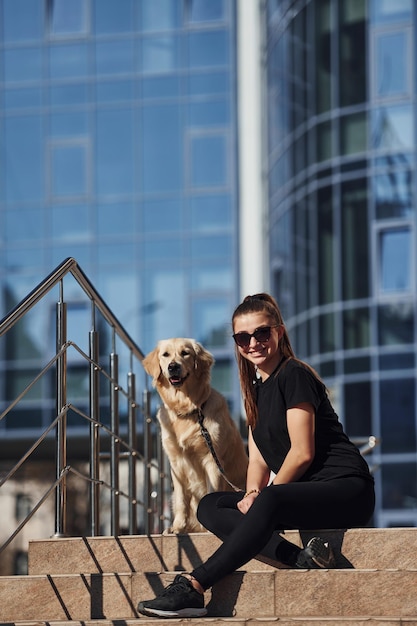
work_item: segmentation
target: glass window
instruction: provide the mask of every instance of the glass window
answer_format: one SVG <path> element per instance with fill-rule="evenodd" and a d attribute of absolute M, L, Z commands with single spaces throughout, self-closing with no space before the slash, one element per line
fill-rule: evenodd
<path fill-rule="evenodd" d="M 180 189 L 183 183 L 183 168 L 181 156 L 183 152 L 182 141 L 181 108 L 176 104 L 143 106 L 142 125 L 143 129 L 142 152 L 142 169 L 143 191 L 148 192 L 159 192 Z"/>
<path fill-rule="evenodd" d="M 345 310 L 343 313 L 343 328 L 344 350 L 363 348 L 370 346 L 370 329 L 369 308 L 355 308 L 357 309 Z"/>
<path fill-rule="evenodd" d="M 54 44 L 49 49 L 50 78 L 54 79 L 59 79 L 79 77 L 83 77 L 88 75 L 88 49 L 86 44 L 78 42 L 75 44 Z"/>
<path fill-rule="evenodd" d="M 345 430 L 350 437 L 368 437 L 374 435 L 372 428 L 372 411 L 371 388 L 370 381 L 357 383 L 348 383 L 344 385 L 344 416 Z"/>
<path fill-rule="evenodd" d="M 396 106 L 381 108 L 375 111 L 373 118 L 373 126 L 372 131 L 373 143 L 373 147 L 377 149 L 402 150 L 413 149 L 414 143 L 414 129 L 412 108 L 408 105 L 406 106 Z"/>
<path fill-rule="evenodd" d="M 386 229 L 379 232 L 378 242 L 379 252 L 380 290 L 383 292 L 402 292 L 411 290 L 412 280 L 411 270 L 412 266 L 412 251 L 411 230 L 408 228 L 399 228 L 397 229 Z"/>
<path fill-rule="evenodd" d="M 190 102 L 188 109 L 188 120 L 189 126 L 201 126 L 205 127 L 216 126 L 224 126 L 230 123 L 230 110 L 229 101 L 225 99 L 219 100 L 208 100 L 204 102 Z"/>
<path fill-rule="evenodd" d="M 50 33 L 56 36 L 64 36 L 70 34 L 78 34 L 87 32 L 87 10 L 88 4 L 83 0 L 71 0 L 71 3 L 66 0 L 49 0 L 47 3 L 48 17 Z"/>
<path fill-rule="evenodd" d="M 230 195 L 219 195 L 192 196 L 191 200 L 191 225 L 193 230 L 206 233 L 215 232 L 232 227 L 232 204 Z"/>
<path fill-rule="evenodd" d="M 38 81 L 42 80 L 42 53 L 39 47 L 32 47 L 28 48 L 18 48 L 6 49 L 4 52 L 4 79 L 6 83 L 9 82 Z"/>
<path fill-rule="evenodd" d="M 121 74 L 132 73 L 134 70 L 134 55 L 133 40 L 129 38 L 123 38 L 123 40 L 100 42 L 102 41 L 96 41 L 96 70 L 98 75 L 115 74 Z"/>
<path fill-rule="evenodd" d="M 412 0 L 397 0 L 393 3 L 392 0 L 371 0 L 371 11 L 372 19 L 377 22 L 400 21 L 411 19 L 413 7 L 413 4 Z"/>
<path fill-rule="evenodd" d="M 415 424 L 415 382 L 413 378 L 403 378 L 392 380 L 381 380 L 380 385 L 381 446 L 382 453 L 414 452 L 416 447 Z"/>
<path fill-rule="evenodd" d="M 133 30 L 133 0 L 126 0 L 115 2 L 112 0 L 94 0 L 94 29 L 96 34 L 103 34 L 128 32 Z"/>
<path fill-rule="evenodd" d="M 132 235 L 135 231 L 135 217 L 136 211 L 135 206 L 129 203 L 125 203 L 115 202 L 116 203 L 100 204 L 97 208 L 97 226 L 99 235 L 123 235 L 127 234 Z"/>
<path fill-rule="evenodd" d="M 374 189 L 375 207 L 375 211 L 377 219 L 401 218 L 409 216 L 414 211 L 413 188 L 413 176 L 411 171 L 407 169 L 393 169 L 383 174 L 377 175 L 372 178 Z"/>
<path fill-rule="evenodd" d="M 44 180 L 43 171 L 44 155 L 41 118 L 37 116 L 19 117 L 5 119 L 5 161 L 4 166 L 5 172 L 6 198 L 8 202 L 28 202 L 32 204 L 44 198 Z"/>
<path fill-rule="evenodd" d="M 365 102 L 367 97 L 366 88 L 366 70 L 367 66 L 364 60 L 367 55 L 367 43 L 366 0 L 358 0 L 354 2 L 348 0 L 340 0 L 340 19 L 339 42 L 340 47 L 339 58 L 339 75 L 343 78 L 339 81 L 340 95 L 340 106 L 348 106 Z"/>
<path fill-rule="evenodd" d="M 0 6 L 2 10 L 2 17 L 1 21 L 4 41 L 7 43 L 12 42 L 25 41 L 33 39 L 41 39 L 43 32 L 43 4 L 37 0 L 3 0 Z"/>
<path fill-rule="evenodd" d="M 22 89 L 6 89 L 4 92 L 4 106 L 6 110 L 13 110 L 27 108 L 38 107 L 42 106 L 42 92 L 40 88 L 24 88 Z"/>
<path fill-rule="evenodd" d="M 139 26 L 140 30 L 147 31 L 155 30 L 156 31 L 160 31 L 172 29 L 178 26 L 180 22 L 181 3 L 176 0 L 152 0 L 152 3 L 147 0 L 139 0 L 139 17 L 140 21 Z"/>
<path fill-rule="evenodd" d="M 214 30 L 212 31 L 205 31 L 191 32 L 188 37 L 188 56 L 190 68 L 210 66 L 220 66 L 229 64 L 229 34 L 227 30 Z"/>
<path fill-rule="evenodd" d="M 68 242 L 75 241 L 89 241 L 91 237 L 89 213 L 87 205 L 78 205 L 68 206 L 66 203 L 65 206 L 53 206 L 51 209 L 51 230 L 54 240 L 60 239 Z"/>
<path fill-rule="evenodd" d="M 135 141 L 132 110 L 128 109 L 119 109 L 115 110 L 98 110 L 97 116 L 96 182 L 98 194 L 125 194 L 132 193 L 134 189 L 135 172 L 134 155 L 134 145 Z"/>
<path fill-rule="evenodd" d="M 80 136 L 87 135 L 88 129 L 88 115 L 87 111 L 68 111 L 60 113 L 54 113 L 49 116 L 50 123 L 49 127 L 51 137 L 66 137 L 70 138 Z"/>
<path fill-rule="evenodd" d="M 194 22 L 216 21 L 224 19 L 225 15 L 225 0 L 210 0 L 210 3 L 205 0 L 187 0 L 188 12 L 188 17 L 189 21 Z"/>
<path fill-rule="evenodd" d="M 6 241 L 14 244 L 21 240 L 40 239 L 45 236 L 44 229 L 43 210 L 39 208 L 35 208 L 25 209 L 19 208 L 5 212 L 5 229 L 4 233 Z"/>
<path fill-rule="evenodd" d="M 209 135 L 205 136 L 197 136 L 191 138 L 190 168 L 190 182 L 193 187 L 209 187 L 222 186 L 226 184 L 228 178 L 227 171 L 227 160 L 226 139 L 224 135 Z"/>
<path fill-rule="evenodd" d="M 200 342 L 207 347 L 224 346 L 229 343 L 230 333 L 230 306 L 227 298 L 220 298 L 212 300 L 196 300 L 193 305 L 193 336 Z"/>
<path fill-rule="evenodd" d="M 365 112 L 340 117 L 340 123 L 341 127 L 340 131 L 341 139 L 341 145 L 340 149 L 342 155 L 346 156 L 366 151 L 367 147 L 367 138 L 368 134 L 367 127 L 367 117 Z"/>
<path fill-rule="evenodd" d="M 412 462 L 406 463 L 384 463 L 382 466 L 382 478 L 381 482 L 382 488 L 382 506 L 386 509 L 416 509 L 417 500 L 416 463 Z"/>
<path fill-rule="evenodd" d="M 396 345 L 413 344 L 414 340 L 414 312 L 412 304 L 398 303 L 399 304 L 392 303 L 378 307 L 378 335 L 379 345 L 389 346 L 390 345 Z"/>
<path fill-rule="evenodd" d="M 408 44 L 407 33 L 403 31 L 388 33 L 378 34 L 376 41 L 376 57 L 375 84 L 376 95 L 379 97 L 408 94 L 410 90 L 409 67 L 409 48 Z"/>
<path fill-rule="evenodd" d="M 368 278 L 369 256 L 367 201 L 367 180 L 359 180 L 344 183 L 342 187 L 342 202 L 341 206 L 342 224 L 342 272 L 343 284 L 342 288 L 343 298 L 346 300 L 369 297 L 369 282 Z"/>
<path fill-rule="evenodd" d="M 143 39 L 141 45 L 142 52 L 141 55 L 141 70 L 145 73 L 152 73 L 171 72 L 179 66 L 179 40 L 177 36 L 170 34 L 169 35 L 149 36 Z"/>
<path fill-rule="evenodd" d="M 54 196 L 75 196 L 87 194 L 87 154 L 85 145 L 61 144 L 61 145 L 51 145 L 51 170 L 50 174 L 51 178 L 50 184 L 51 194 Z"/>
<path fill-rule="evenodd" d="M 318 279 L 319 303 L 324 304 L 329 303 L 334 301 L 334 267 L 335 237 L 333 222 L 333 212 L 332 189 L 330 186 L 319 190 L 317 197 L 317 237 L 318 259 Z"/>
<path fill-rule="evenodd" d="M 180 199 L 169 198 L 169 199 L 150 201 L 145 201 L 142 206 L 143 214 L 143 224 L 144 234 L 155 232 L 180 232 L 183 226 L 182 203 Z"/>

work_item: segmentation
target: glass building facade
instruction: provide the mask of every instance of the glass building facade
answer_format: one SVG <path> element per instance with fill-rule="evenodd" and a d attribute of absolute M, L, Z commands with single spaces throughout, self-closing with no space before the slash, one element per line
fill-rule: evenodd
<path fill-rule="evenodd" d="M 308 360 L 320 373 L 330 389 L 349 436 L 361 438 L 373 435 L 381 439 L 370 461 L 375 467 L 378 500 L 374 523 L 378 526 L 417 525 L 416 409 L 416 171 L 416 3 L 411 0 L 321 0 L 304 1 L 270 0 L 265 4 L 266 42 L 268 63 L 267 102 L 269 121 L 269 196 L 272 288 L 281 305 L 298 354 Z"/>
<path fill-rule="evenodd" d="M 213 384 L 228 397 L 235 416 L 240 412 L 240 398 L 233 374 L 234 362 L 229 319 L 238 299 L 236 100 L 236 30 L 235 0 L 0 0 L 0 316 L 5 314 L 67 257 L 74 257 L 112 311 L 146 354 L 162 337 L 193 336 L 216 356 Z M 0 357 L 0 406 L 13 398 L 51 356 L 44 339 L 51 334 L 51 309 L 40 309 L 22 329 L 18 328 L 2 347 Z M 1 436 L 12 438 L 50 422 L 54 404 L 50 389 L 30 397 L 30 410 L 23 411 L 20 421 L 0 421 Z M 89 318 L 89 309 L 74 301 L 69 311 L 71 329 L 77 329 L 79 320 Z"/>

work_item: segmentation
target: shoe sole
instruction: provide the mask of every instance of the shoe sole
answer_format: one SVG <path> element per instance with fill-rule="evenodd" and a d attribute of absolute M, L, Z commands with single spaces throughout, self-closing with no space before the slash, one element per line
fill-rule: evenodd
<path fill-rule="evenodd" d="M 138 608 L 138 612 L 144 615 L 151 617 L 155 616 L 164 618 L 187 617 L 204 617 L 207 613 L 207 609 L 205 608 L 200 609 L 196 608 L 188 608 L 182 609 L 175 611 L 170 611 L 146 608 L 139 607 Z"/>

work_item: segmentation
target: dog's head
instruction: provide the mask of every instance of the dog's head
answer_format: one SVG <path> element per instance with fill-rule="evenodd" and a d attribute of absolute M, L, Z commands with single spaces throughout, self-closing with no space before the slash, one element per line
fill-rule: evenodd
<path fill-rule="evenodd" d="M 176 388 L 181 388 L 191 378 L 208 381 L 210 377 L 210 370 L 214 362 L 214 357 L 198 342 L 193 339 L 185 338 L 172 338 L 159 341 L 155 349 L 146 356 L 142 363 L 146 372 L 153 377 L 153 384 L 161 383 Z"/>

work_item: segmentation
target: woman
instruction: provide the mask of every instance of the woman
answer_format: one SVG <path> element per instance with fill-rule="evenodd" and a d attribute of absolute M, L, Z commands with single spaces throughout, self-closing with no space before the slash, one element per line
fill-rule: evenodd
<path fill-rule="evenodd" d="M 223 543 L 209 559 L 189 574 L 177 575 L 172 583 L 157 598 L 139 603 L 138 612 L 149 616 L 172 617 L 198 617 L 206 614 L 203 592 L 259 554 L 274 559 L 290 567 L 307 568 L 324 568 L 335 567 L 331 546 L 314 536 L 303 550 L 278 535 L 285 529 L 327 529 L 356 527 L 366 525 L 373 513 L 375 501 L 373 480 L 366 462 L 345 434 L 327 395 L 325 386 L 312 368 L 295 357 L 277 303 L 270 295 L 262 293 L 246 297 L 234 312 L 232 319 L 242 393 L 247 416 L 249 460 L 245 493 L 210 493 L 199 503 L 198 518 L 203 525 L 222 539 Z"/>

